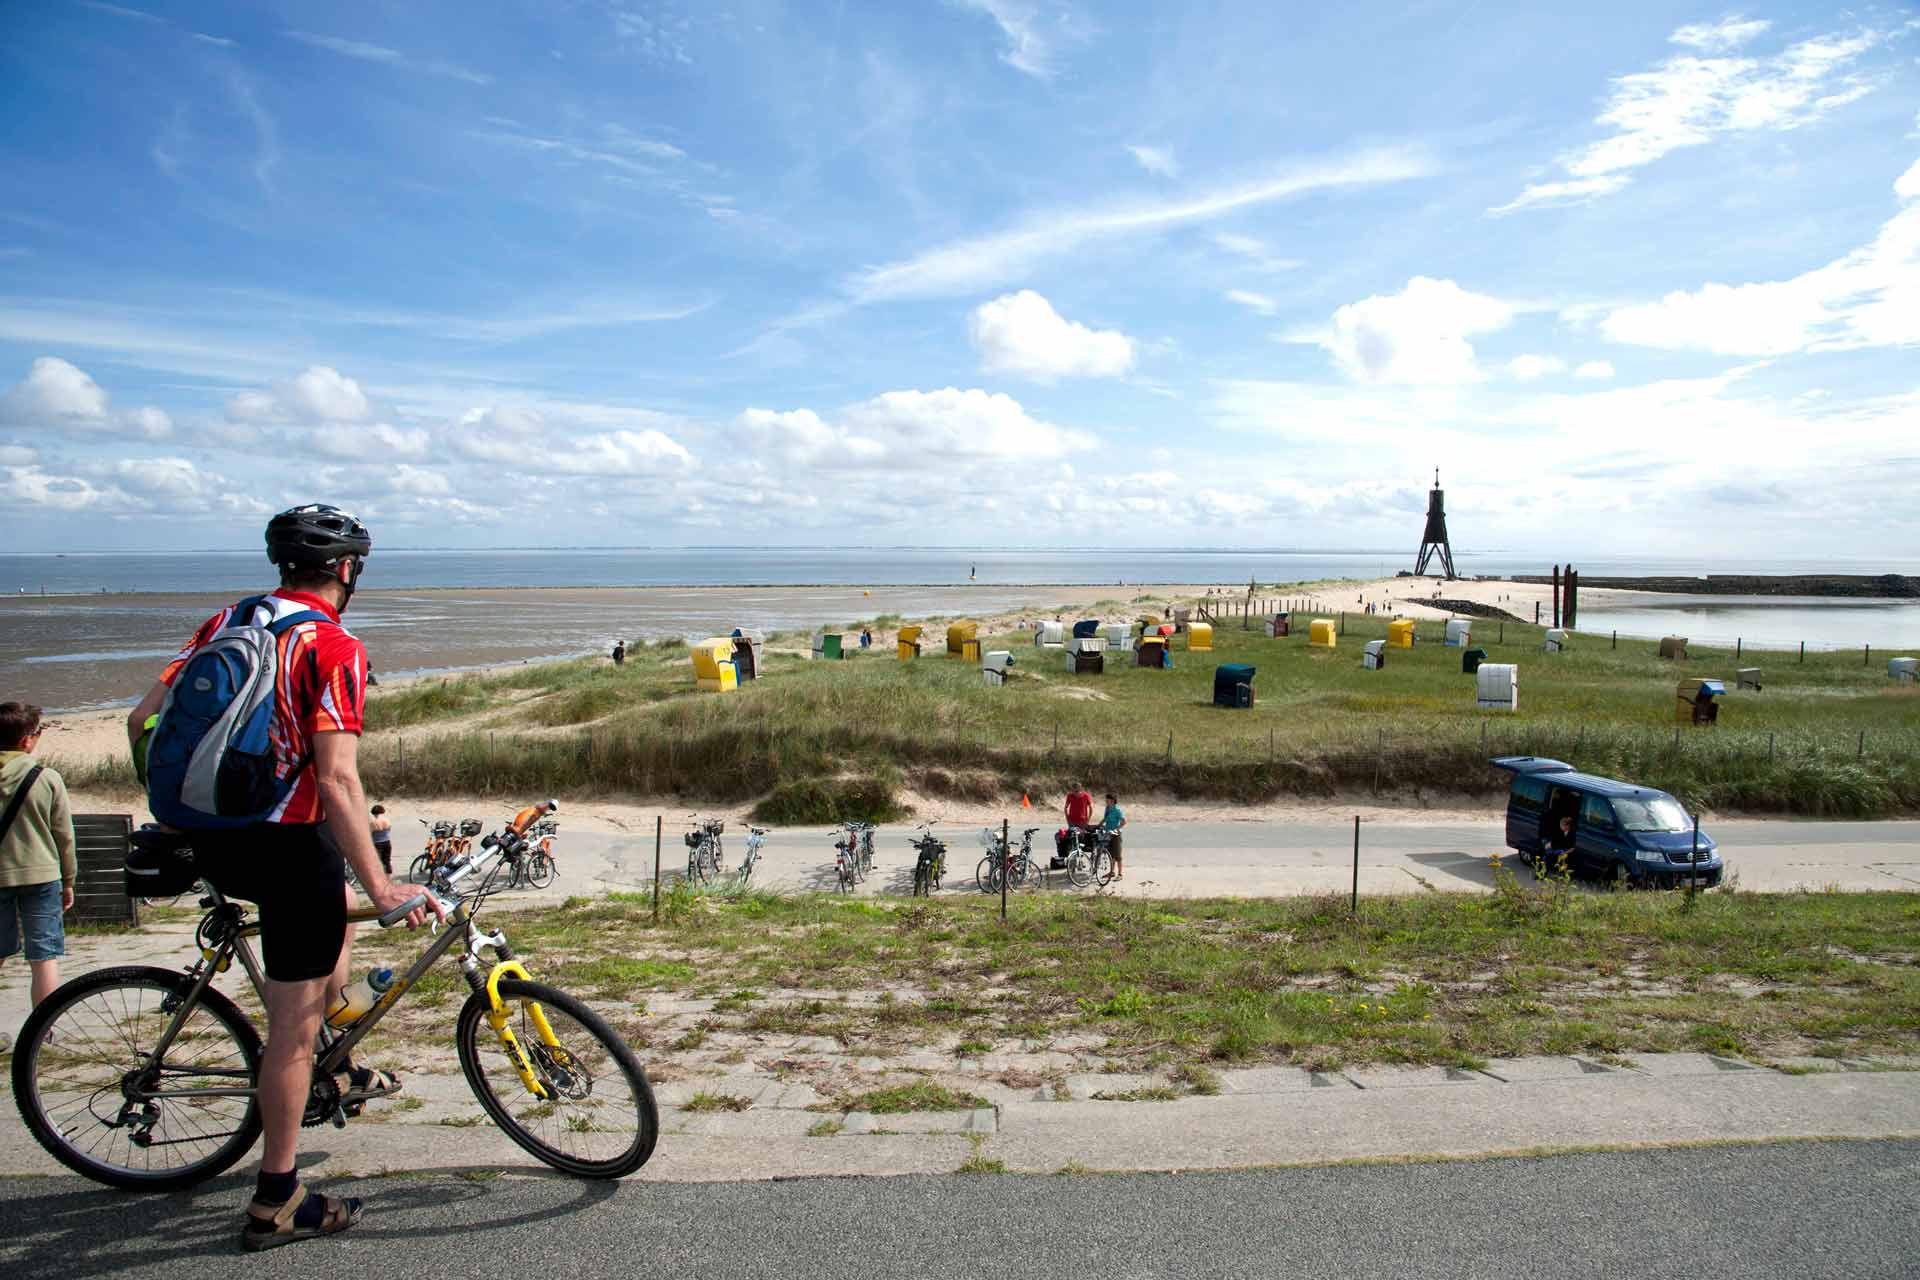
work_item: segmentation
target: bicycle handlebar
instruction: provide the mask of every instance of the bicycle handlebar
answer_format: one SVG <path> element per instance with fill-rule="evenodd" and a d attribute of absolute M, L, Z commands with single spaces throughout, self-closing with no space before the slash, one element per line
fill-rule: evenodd
<path fill-rule="evenodd" d="M 431 894 L 423 892 L 378 918 L 378 923 L 381 928 L 390 928 L 400 923 L 415 910 L 427 906 Z"/>

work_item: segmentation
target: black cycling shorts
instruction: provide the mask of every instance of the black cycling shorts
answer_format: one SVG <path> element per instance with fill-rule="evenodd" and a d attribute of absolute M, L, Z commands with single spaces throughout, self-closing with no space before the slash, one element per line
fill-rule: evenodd
<path fill-rule="evenodd" d="M 318 825 L 260 823 L 242 829 L 193 832 L 192 844 L 196 866 L 222 893 L 257 905 L 266 974 L 275 981 L 300 982 L 332 975 L 348 932 L 344 862 L 340 853 L 322 839 Z"/>

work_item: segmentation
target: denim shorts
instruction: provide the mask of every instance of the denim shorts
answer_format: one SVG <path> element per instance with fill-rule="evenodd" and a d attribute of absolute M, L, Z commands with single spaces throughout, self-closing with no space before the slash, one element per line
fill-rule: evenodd
<path fill-rule="evenodd" d="M 63 891 L 62 881 L 54 880 L 39 885 L 0 887 L 0 959 L 10 958 L 21 950 L 23 932 L 26 957 L 29 961 L 44 961 L 58 958 L 65 954 L 62 901 Z"/>

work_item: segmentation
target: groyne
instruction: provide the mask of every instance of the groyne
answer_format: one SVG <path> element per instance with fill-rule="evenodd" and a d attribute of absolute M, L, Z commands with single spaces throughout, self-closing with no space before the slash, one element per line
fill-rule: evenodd
<path fill-rule="evenodd" d="M 1714 575 L 1670 577 L 1591 577 L 1582 571 L 1579 582 L 1583 588 L 1600 588 L 1694 595 L 1920 599 L 1920 578 L 1897 574 L 1875 575 Z M 1551 584 L 1551 575 L 1514 575 L 1510 581 L 1532 584 Z"/>

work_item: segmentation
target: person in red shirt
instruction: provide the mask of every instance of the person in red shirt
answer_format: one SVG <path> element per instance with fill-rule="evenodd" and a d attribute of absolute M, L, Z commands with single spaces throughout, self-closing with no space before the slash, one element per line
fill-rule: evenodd
<path fill-rule="evenodd" d="M 222 892 L 257 904 L 265 963 L 268 1035 L 259 1072 L 258 1098 L 266 1140 L 255 1193 L 248 1207 L 241 1243 L 251 1251 L 345 1230 L 359 1217 L 362 1201 L 308 1194 L 295 1176 L 298 1135 L 312 1085 L 314 1048 L 324 1012 L 338 1004 L 349 977 L 351 942 L 347 916 L 356 899 L 345 880 L 343 858 L 352 864 L 368 898 L 384 913 L 414 898 L 384 873 L 372 841 L 356 759 L 369 669 L 363 645 L 339 623 L 372 545 L 362 522 L 332 506 L 312 504 L 279 513 L 268 523 L 265 543 L 282 585 L 256 607 L 275 616 L 311 609 L 324 616 L 286 629 L 278 641 L 273 748 L 280 779 L 295 779 L 284 800 L 265 821 L 243 828 L 192 832 L 196 868 Z M 187 659 L 229 622 L 231 607 L 205 622 L 128 718 L 129 739 L 138 745 Z M 396 1092 L 400 1083 L 386 1073 L 353 1067 L 341 1100 L 349 1105 Z M 425 923 L 425 907 L 406 916 L 410 928 Z"/>
<path fill-rule="evenodd" d="M 1092 820 L 1092 796 L 1077 783 L 1070 783 L 1065 801 L 1064 815 L 1067 826 L 1056 838 L 1057 852 L 1062 860 L 1068 856 L 1081 836 L 1080 831 L 1090 825 Z"/>

